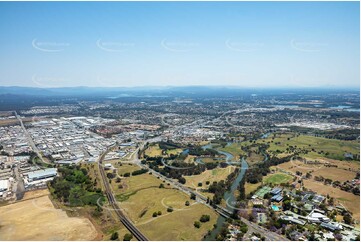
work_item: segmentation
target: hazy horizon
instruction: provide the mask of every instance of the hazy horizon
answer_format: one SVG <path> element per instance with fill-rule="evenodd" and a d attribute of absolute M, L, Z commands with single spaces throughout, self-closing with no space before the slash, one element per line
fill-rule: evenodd
<path fill-rule="evenodd" d="M 72 86 L 60 86 L 52 87 L 40 86 L 36 86 L 4 85 L 0 85 L 0 88 L 29 88 L 50 89 L 73 88 L 110 88 L 108 89 L 115 88 L 125 88 L 130 89 L 135 88 L 133 89 L 140 88 L 149 88 L 153 89 L 160 88 L 160 89 L 165 88 L 189 88 L 194 87 L 221 88 L 225 88 L 248 89 L 339 89 L 341 90 L 356 89 L 360 90 L 360 86 L 248 86 L 226 85 L 215 84 L 213 85 L 200 85 L 197 84 L 193 85 L 149 85 L 127 86 L 88 86 L 84 85 Z"/>
<path fill-rule="evenodd" d="M 43 88 L 88 86 L 93 87 L 145 87 L 190 86 L 227 86 L 245 88 L 360 88 L 360 59 L 359 2 L 50 2 L 0 2 L 0 30 L 3 36 L 0 40 L 0 86 L 18 86 Z"/>

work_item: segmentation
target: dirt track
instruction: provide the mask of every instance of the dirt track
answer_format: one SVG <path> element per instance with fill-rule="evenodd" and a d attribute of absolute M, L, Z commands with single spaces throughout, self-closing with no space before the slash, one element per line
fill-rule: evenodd
<path fill-rule="evenodd" d="M 47 195 L 41 197 L 33 198 L 6 206 L 0 207 L 0 241 L 3 240 L 92 240 L 96 238 L 97 234 L 96 230 L 93 225 L 88 219 L 84 218 L 68 217 L 65 211 L 59 209 L 55 209 Z"/>

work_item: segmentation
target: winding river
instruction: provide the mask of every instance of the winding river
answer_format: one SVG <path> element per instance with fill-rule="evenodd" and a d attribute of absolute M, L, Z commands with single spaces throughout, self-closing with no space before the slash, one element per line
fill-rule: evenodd
<path fill-rule="evenodd" d="M 238 175 L 232 184 L 230 189 L 225 192 L 223 197 L 226 202 L 227 200 L 227 209 L 233 212 L 235 207 L 231 204 L 236 204 L 237 200 L 237 199 L 234 195 L 234 193 L 237 189 L 240 182 L 243 178 L 247 169 L 248 169 L 248 164 L 244 158 L 242 158 L 241 162 L 236 162 L 241 165 L 240 171 Z M 223 216 L 219 216 L 216 223 L 216 228 L 212 230 L 212 232 L 203 239 L 205 240 L 212 241 L 216 239 L 216 235 L 220 232 L 221 229 L 223 224 L 226 220 Z M 234 157 L 233 155 L 227 152 L 221 151 L 216 148 L 214 149 L 218 151 L 218 152 L 225 155 L 226 157 L 226 161 L 227 163 L 231 163 L 235 164 L 232 161 Z M 210 149 L 214 148 L 212 144 L 209 144 L 202 147 L 205 149 L 210 148 Z M 227 146 L 231 144 L 232 143 L 228 143 Z"/>

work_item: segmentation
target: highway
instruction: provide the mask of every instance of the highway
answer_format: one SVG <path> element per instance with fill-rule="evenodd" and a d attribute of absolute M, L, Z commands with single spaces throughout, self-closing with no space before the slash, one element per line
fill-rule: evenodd
<path fill-rule="evenodd" d="M 148 240 L 145 235 L 140 232 L 135 226 L 126 216 L 120 209 L 116 200 L 113 194 L 104 170 L 102 165 L 105 155 L 109 152 L 112 147 L 110 147 L 101 155 L 98 161 L 99 170 L 101 175 L 102 180 L 105 188 L 105 192 L 110 205 L 111 205 L 120 220 L 123 224 L 133 235 L 138 241 L 148 241 Z"/>

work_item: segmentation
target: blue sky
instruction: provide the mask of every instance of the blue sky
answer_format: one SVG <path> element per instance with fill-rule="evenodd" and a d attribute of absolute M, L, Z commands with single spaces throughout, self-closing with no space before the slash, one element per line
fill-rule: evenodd
<path fill-rule="evenodd" d="M 226 85 L 252 87 L 359 87 L 360 78 L 359 19 L 359 2 L 180 2 L 110 2 L 106 3 L 84 2 L 23 3 L 19 2 L 0 2 L 0 85 L 10 85 L 44 87 L 73 86 L 145 86 Z"/>

